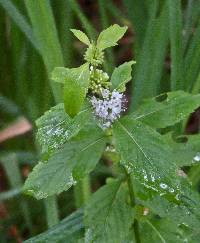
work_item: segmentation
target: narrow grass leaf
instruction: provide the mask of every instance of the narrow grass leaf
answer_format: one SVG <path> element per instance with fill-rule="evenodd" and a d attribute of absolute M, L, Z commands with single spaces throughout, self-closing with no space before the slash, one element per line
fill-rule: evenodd
<path fill-rule="evenodd" d="M 139 55 L 137 59 L 137 63 L 135 66 L 135 72 L 134 83 L 132 93 L 133 94 L 131 104 L 130 111 L 134 110 L 141 102 L 143 99 L 155 96 L 157 92 L 159 85 L 160 78 L 162 71 L 163 67 L 162 65 L 165 53 L 166 41 L 166 26 L 162 24 L 165 24 L 166 18 L 162 15 L 157 21 L 156 17 L 157 7 L 157 3 L 155 0 L 152 4 L 152 9 L 151 13 L 147 27 L 142 47 Z M 158 72 L 154 70 L 156 64 L 158 64 Z M 157 78 L 154 81 L 153 78 Z M 153 66 L 151 65 L 153 61 Z"/>
<path fill-rule="evenodd" d="M 182 15 L 181 4 L 181 0 L 167 0 L 168 2 L 169 15 L 170 35 L 170 46 L 171 66 L 171 90 L 177 90 L 182 89 L 184 88 L 183 75 L 183 48 L 182 27 Z"/>
<path fill-rule="evenodd" d="M 31 27 L 28 23 L 24 16 L 23 16 L 12 2 L 13 1 L 7 0 L 0 0 L 0 5 L 5 9 L 9 16 L 16 24 L 25 35 L 27 38 L 32 44 L 39 53 L 40 53 L 40 48 L 39 44 L 36 39 L 34 35 Z"/>
<path fill-rule="evenodd" d="M 55 24 L 54 18 L 49 0 L 39 1 L 31 0 L 25 1 L 25 2 L 29 17 L 30 17 L 34 33 L 40 46 L 43 59 L 49 76 L 54 67 L 59 66 L 64 66 L 64 63 L 61 49 Z M 59 85 L 51 81 L 50 84 L 57 103 L 62 100 L 60 83 Z"/>
<path fill-rule="evenodd" d="M 192 90 L 194 86 L 196 81 L 197 81 L 200 70 L 199 56 L 200 54 L 200 20 L 192 38 L 189 44 L 184 61 L 184 74 L 185 86 L 187 91 L 191 91 Z"/>
<path fill-rule="evenodd" d="M 89 36 L 90 38 L 94 40 L 94 39 L 96 35 L 96 31 L 92 24 L 91 23 L 85 15 L 81 8 L 79 4 L 76 0 L 68 0 L 68 2 L 70 6 L 77 16 L 86 32 Z"/>

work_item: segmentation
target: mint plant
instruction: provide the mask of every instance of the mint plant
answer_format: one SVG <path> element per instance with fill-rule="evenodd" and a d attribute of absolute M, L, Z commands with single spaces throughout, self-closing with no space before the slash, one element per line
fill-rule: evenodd
<path fill-rule="evenodd" d="M 164 127 L 169 131 L 172 126 L 186 119 L 190 113 L 200 106 L 200 95 L 193 95 L 180 91 L 170 92 L 162 96 L 146 100 L 132 113 L 128 112 L 128 105 L 125 94 L 127 82 L 131 80 L 132 65 L 136 62 L 129 61 L 115 68 L 111 77 L 102 69 L 105 63 L 104 52 L 107 48 L 115 46 L 128 29 L 115 24 L 102 31 L 96 41 L 89 39 L 86 34 L 79 30 L 72 29 L 73 34 L 88 47 L 84 55 L 84 64 L 76 68 L 56 67 L 52 73 L 52 80 L 61 84 L 63 88 L 63 102 L 52 108 L 36 121 L 37 129 L 37 140 L 41 147 L 42 153 L 41 159 L 30 174 L 24 185 L 24 192 L 38 199 L 49 197 L 67 190 L 78 182 L 82 180 L 92 172 L 103 155 L 113 162 L 114 177 L 108 179 L 106 184 L 94 193 L 84 207 L 84 223 L 85 233 L 79 236 L 80 242 L 120 243 L 127 242 L 195 242 L 198 238 L 200 223 L 200 199 L 198 193 L 193 190 L 190 182 L 181 167 L 197 162 L 198 149 L 197 140 L 188 138 L 187 145 L 175 142 L 171 133 L 165 133 Z M 54 242 L 60 242 L 58 237 Z"/>

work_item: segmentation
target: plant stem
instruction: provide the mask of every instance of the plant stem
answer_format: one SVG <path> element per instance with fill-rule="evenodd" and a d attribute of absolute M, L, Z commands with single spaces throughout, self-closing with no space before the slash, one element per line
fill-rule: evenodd
<path fill-rule="evenodd" d="M 76 207 L 79 208 L 81 207 L 86 203 L 90 196 L 90 179 L 88 175 L 87 177 L 86 177 L 74 187 L 74 194 Z"/>
<path fill-rule="evenodd" d="M 49 228 L 58 223 L 59 223 L 59 220 L 58 211 L 56 198 L 55 196 L 51 196 L 51 197 L 46 198 L 44 201 L 46 213 L 46 216 L 48 227 Z"/>
<path fill-rule="evenodd" d="M 130 195 L 131 203 L 132 207 L 135 207 L 136 203 L 135 196 L 133 188 L 133 185 L 131 175 L 127 173 L 128 182 L 128 186 Z M 140 238 L 139 228 L 139 224 L 137 220 L 138 219 L 134 219 L 133 225 L 133 229 L 136 243 L 141 243 Z"/>
<path fill-rule="evenodd" d="M 17 190 L 22 187 L 22 180 L 20 171 L 17 161 L 18 163 L 17 159 L 16 154 L 12 153 L 10 153 L 6 155 L 1 157 L 1 161 L 4 169 L 7 175 L 12 190 Z M 23 215 L 25 222 L 29 229 L 31 233 L 32 231 L 32 223 L 30 213 L 27 202 L 22 198 L 21 198 L 19 202 L 19 206 Z"/>

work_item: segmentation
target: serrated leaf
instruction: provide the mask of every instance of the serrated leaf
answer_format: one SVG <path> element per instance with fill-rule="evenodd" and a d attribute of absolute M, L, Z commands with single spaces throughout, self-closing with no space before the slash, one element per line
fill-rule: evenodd
<path fill-rule="evenodd" d="M 160 216 L 161 218 L 165 218 L 171 221 L 176 223 L 177 226 L 186 226 L 190 230 L 192 234 L 196 234 L 200 227 L 200 217 L 199 213 L 200 207 L 199 209 L 200 202 L 199 195 L 192 190 L 191 187 L 185 179 L 182 180 L 182 186 L 181 193 L 179 196 L 179 202 L 178 204 L 168 200 L 167 198 L 162 197 L 154 192 L 149 190 L 137 180 L 133 174 L 132 175 L 133 181 L 133 185 L 135 190 L 135 194 L 138 200 L 138 202 L 148 208 L 150 213 L 153 213 Z"/>
<path fill-rule="evenodd" d="M 117 45 L 117 41 L 121 39 L 125 33 L 127 29 L 127 27 L 120 27 L 119 25 L 115 24 L 106 29 L 101 32 L 97 40 L 97 48 L 103 50 L 110 47 L 115 46 Z"/>
<path fill-rule="evenodd" d="M 75 29 L 71 29 L 71 30 L 73 33 L 80 41 L 89 46 L 90 45 L 90 41 L 86 34 L 83 32 L 79 30 Z"/>
<path fill-rule="evenodd" d="M 115 180 L 100 188 L 97 192 L 93 194 L 85 209 L 85 217 L 86 225 L 90 230 L 90 242 L 101 243 L 121 243 L 127 236 L 129 232 L 131 225 L 134 220 L 133 216 L 133 212 L 131 208 L 127 203 L 127 198 L 128 196 L 127 189 L 123 183 L 119 180 Z"/>
<path fill-rule="evenodd" d="M 106 140 L 102 130 L 95 125 L 89 127 L 91 128 L 81 130 L 78 135 L 69 141 L 64 144 L 61 149 L 56 152 L 46 163 L 40 162 L 36 165 L 26 181 L 23 189 L 26 193 L 34 196 L 38 199 L 42 199 L 55 194 L 58 194 L 65 190 L 69 189 L 72 185 L 76 184 L 77 180 L 81 180 L 84 176 L 92 171 L 96 165 L 100 158 L 105 146 Z M 81 167 L 84 163 L 85 167 L 83 168 Z M 81 168 L 80 171 L 77 170 Z M 73 169 L 76 168 L 76 171 Z"/>
<path fill-rule="evenodd" d="M 58 67 L 53 70 L 51 78 L 53 80 L 64 84 L 64 101 L 65 109 L 69 116 L 74 117 L 80 110 L 82 106 L 88 89 L 89 81 L 89 64 L 85 64 L 77 68 L 67 69 L 69 68 Z"/>
<path fill-rule="evenodd" d="M 56 151 L 61 148 L 61 146 L 65 143 L 72 137 L 76 135 L 80 130 L 89 120 L 91 116 L 91 112 L 90 108 L 86 108 L 77 114 L 73 119 L 65 112 L 63 103 L 61 103 L 52 108 L 36 121 L 36 124 L 38 129 L 37 134 L 36 136 L 37 140 L 42 148 L 42 153 L 48 155 L 52 154 Z"/>
<path fill-rule="evenodd" d="M 57 242 L 62 243 L 66 243 L 66 241 L 69 243 L 77 243 L 78 239 L 82 236 L 84 228 L 83 221 L 83 214 L 82 210 L 80 210 L 73 213 L 69 216 L 64 219 L 58 224 L 52 227 L 48 230 L 36 236 L 25 241 L 24 243 L 42 243 L 44 242 L 53 243 Z"/>
<path fill-rule="evenodd" d="M 132 77 L 131 76 L 132 69 L 131 66 L 136 62 L 132 61 L 128 61 L 130 62 L 126 62 L 114 69 L 114 72 L 113 72 L 111 77 L 112 89 L 115 89 L 121 92 L 124 92 L 125 90 L 125 86 L 127 82 L 131 80 Z"/>
<path fill-rule="evenodd" d="M 153 218 L 140 223 L 141 227 L 140 229 L 141 234 L 140 234 L 142 242 L 145 243 L 154 242 L 169 243 L 167 242 L 174 243 L 182 243 L 185 239 L 185 243 L 187 239 L 182 231 L 178 227 L 175 223 L 169 220 L 156 218 L 156 219 Z"/>
<path fill-rule="evenodd" d="M 135 177 L 144 185 L 151 190 L 155 191 L 162 196 L 171 197 L 174 201 L 176 196 L 179 191 L 179 185 L 177 175 L 177 169 L 176 165 L 173 161 L 173 157 L 170 151 L 170 147 L 165 142 L 161 135 L 155 131 L 150 127 L 135 120 L 125 117 L 124 118 L 115 123 L 113 132 L 117 151 L 121 154 L 121 162 L 126 168 L 129 173 L 133 172 Z"/>
<path fill-rule="evenodd" d="M 200 161 L 200 134 L 192 135 L 187 135 L 181 136 L 176 138 L 176 140 L 181 140 L 179 141 L 175 141 L 173 138 L 171 133 L 164 135 L 164 137 L 167 142 L 170 146 L 177 165 L 181 167 L 184 166 L 188 166 L 198 164 Z"/>
<path fill-rule="evenodd" d="M 130 115 L 131 118 L 137 120 L 144 122 L 149 125 L 156 128 L 162 128 L 173 125 L 174 124 L 186 118 L 191 113 L 200 106 L 200 95 L 193 95 L 186 93 L 183 91 L 174 91 L 176 92 L 171 92 L 167 93 L 167 97 L 164 101 L 160 102 L 156 101 L 156 98 L 146 100 L 136 111 L 131 114 Z"/>

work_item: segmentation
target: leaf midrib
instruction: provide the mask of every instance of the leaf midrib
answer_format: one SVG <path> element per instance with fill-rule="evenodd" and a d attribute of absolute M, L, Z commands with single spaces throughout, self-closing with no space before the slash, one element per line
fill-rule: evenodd
<path fill-rule="evenodd" d="M 154 225 L 148 220 L 146 220 L 146 222 L 156 233 L 160 239 L 161 239 L 162 243 L 167 243 L 164 238 Z"/>
<path fill-rule="evenodd" d="M 150 159 L 146 154 L 143 149 L 141 145 L 140 147 L 140 145 L 130 132 L 124 127 L 126 126 L 124 126 L 118 121 L 119 124 L 122 128 L 128 135 L 133 141 L 137 146 L 142 153 L 145 157 L 150 163 L 152 166 L 152 163 Z"/>
<path fill-rule="evenodd" d="M 113 195 L 113 199 L 112 199 L 110 207 L 108 208 L 108 212 L 107 213 L 104 222 L 105 220 L 104 225 L 104 229 L 107 224 L 108 220 L 108 219 L 113 207 L 114 202 L 115 204 L 115 200 L 116 198 L 118 193 L 121 186 L 122 182 L 118 182 L 119 184 L 117 188 L 116 189 L 115 193 Z"/>

